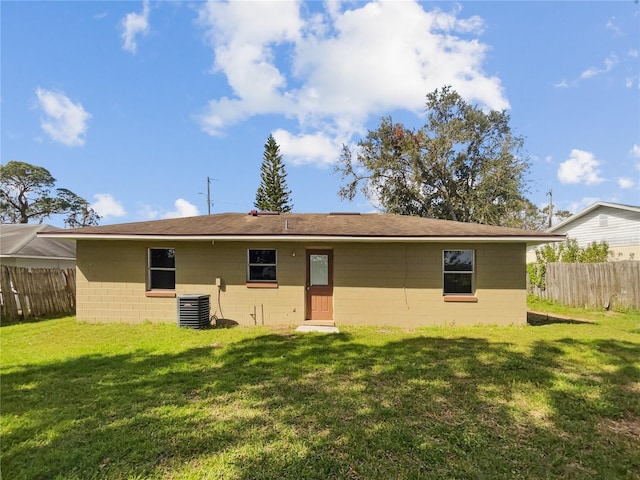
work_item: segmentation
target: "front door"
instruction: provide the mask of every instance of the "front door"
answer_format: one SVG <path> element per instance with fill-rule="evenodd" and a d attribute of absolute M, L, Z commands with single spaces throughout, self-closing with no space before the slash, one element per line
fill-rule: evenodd
<path fill-rule="evenodd" d="M 331 250 L 307 250 L 306 255 L 307 274 L 306 277 L 306 320 L 333 320 L 333 255 Z"/>

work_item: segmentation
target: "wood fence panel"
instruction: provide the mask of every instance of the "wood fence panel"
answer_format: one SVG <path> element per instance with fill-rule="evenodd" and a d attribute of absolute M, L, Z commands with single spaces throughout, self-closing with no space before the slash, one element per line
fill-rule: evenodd
<path fill-rule="evenodd" d="M 582 306 L 593 308 L 631 307 L 640 309 L 640 261 L 629 260 L 603 263 L 550 263 L 546 265 L 545 290 L 530 286 L 529 292 L 542 298 L 567 305 Z"/>
<path fill-rule="evenodd" d="M 69 313 L 75 313 L 75 269 L 37 268 L 32 269 L 21 267 L 15 267 L 3 266 L 1 271 L 2 307 L 2 320 L 15 320 L 19 318 L 26 318 Z"/>

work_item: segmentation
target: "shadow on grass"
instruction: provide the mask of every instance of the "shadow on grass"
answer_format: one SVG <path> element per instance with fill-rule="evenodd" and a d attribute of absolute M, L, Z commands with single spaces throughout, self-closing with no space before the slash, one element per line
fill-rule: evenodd
<path fill-rule="evenodd" d="M 575 319 L 565 316 L 556 315 L 547 313 L 527 312 L 527 321 L 528 325 L 535 326 L 540 326 L 556 324 L 594 324 L 594 322 L 579 319 Z"/>
<path fill-rule="evenodd" d="M 526 354 L 507 343 L 493 343 L 477 338 L 413 337 L 374 346 L 360 343 L 349 335 L 294 335 L 266 334 L 222 347 L 216 344 L 171 354 L 138 352 L 116 355 L 92 355 L 43 366 L 18 367 L 2 376 L 2 470 L 7 479 L 79 478 L 235 478 L 240 479 L 305 478 L 631 478 L 640 471 L 637 439 L 619 423 L 640 418 L 637 398 L 639 345 L 620 341 L 580 341 L 576 340 L 538 341 Z M 574 352 L 597 356 L 595 371 L 586 371 L 575 364 Z"/>

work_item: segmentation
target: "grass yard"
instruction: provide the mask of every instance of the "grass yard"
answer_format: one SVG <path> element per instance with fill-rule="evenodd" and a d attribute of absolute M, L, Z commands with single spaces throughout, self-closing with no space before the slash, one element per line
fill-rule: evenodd
<path fill-rule="evenodd" d="M 85 325 L 70 317 L 1 327 L 1 466 L 4 479 L 453 479 L 636 479 L 640 477 L 640 316 L 636 313 L 578 312 L 593 323 L 561 323 L 552 315 L 537 326 L 445 329 L 345 328 L 338 335 L 298 334 L 289 329 L 241 328 L 193 331 L 170 325 Z M 576 316 L 576 311 L 555 311 L 551 305 L 537 304 L 533 308 Z"/>

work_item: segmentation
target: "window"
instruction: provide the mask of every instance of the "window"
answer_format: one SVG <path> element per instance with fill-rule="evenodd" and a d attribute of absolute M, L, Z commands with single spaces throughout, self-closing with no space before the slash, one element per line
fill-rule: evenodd
<path fill-rule="evenodd" d="M 158 289 L 163 290 L 171 290 L 175 289 L 175 248 L 150 248 L 148 251 L 148 264 L 149 268 L 148 275 L 148 285 L 150 290 Z"/>
<path fill-rule="evenodd" d="M 275 249 L 266 249 L 262 250 L 258 249 L 248 249 L 248 269 L 247 282 L 270 282 L 275 283 L 277 279 L 277 253 Z"/>
<path fill-rule="evenodd" d="M 474 253 L 474 250 L 445 250 L 443 253 L 443 294 L 473 294 Z"/>

